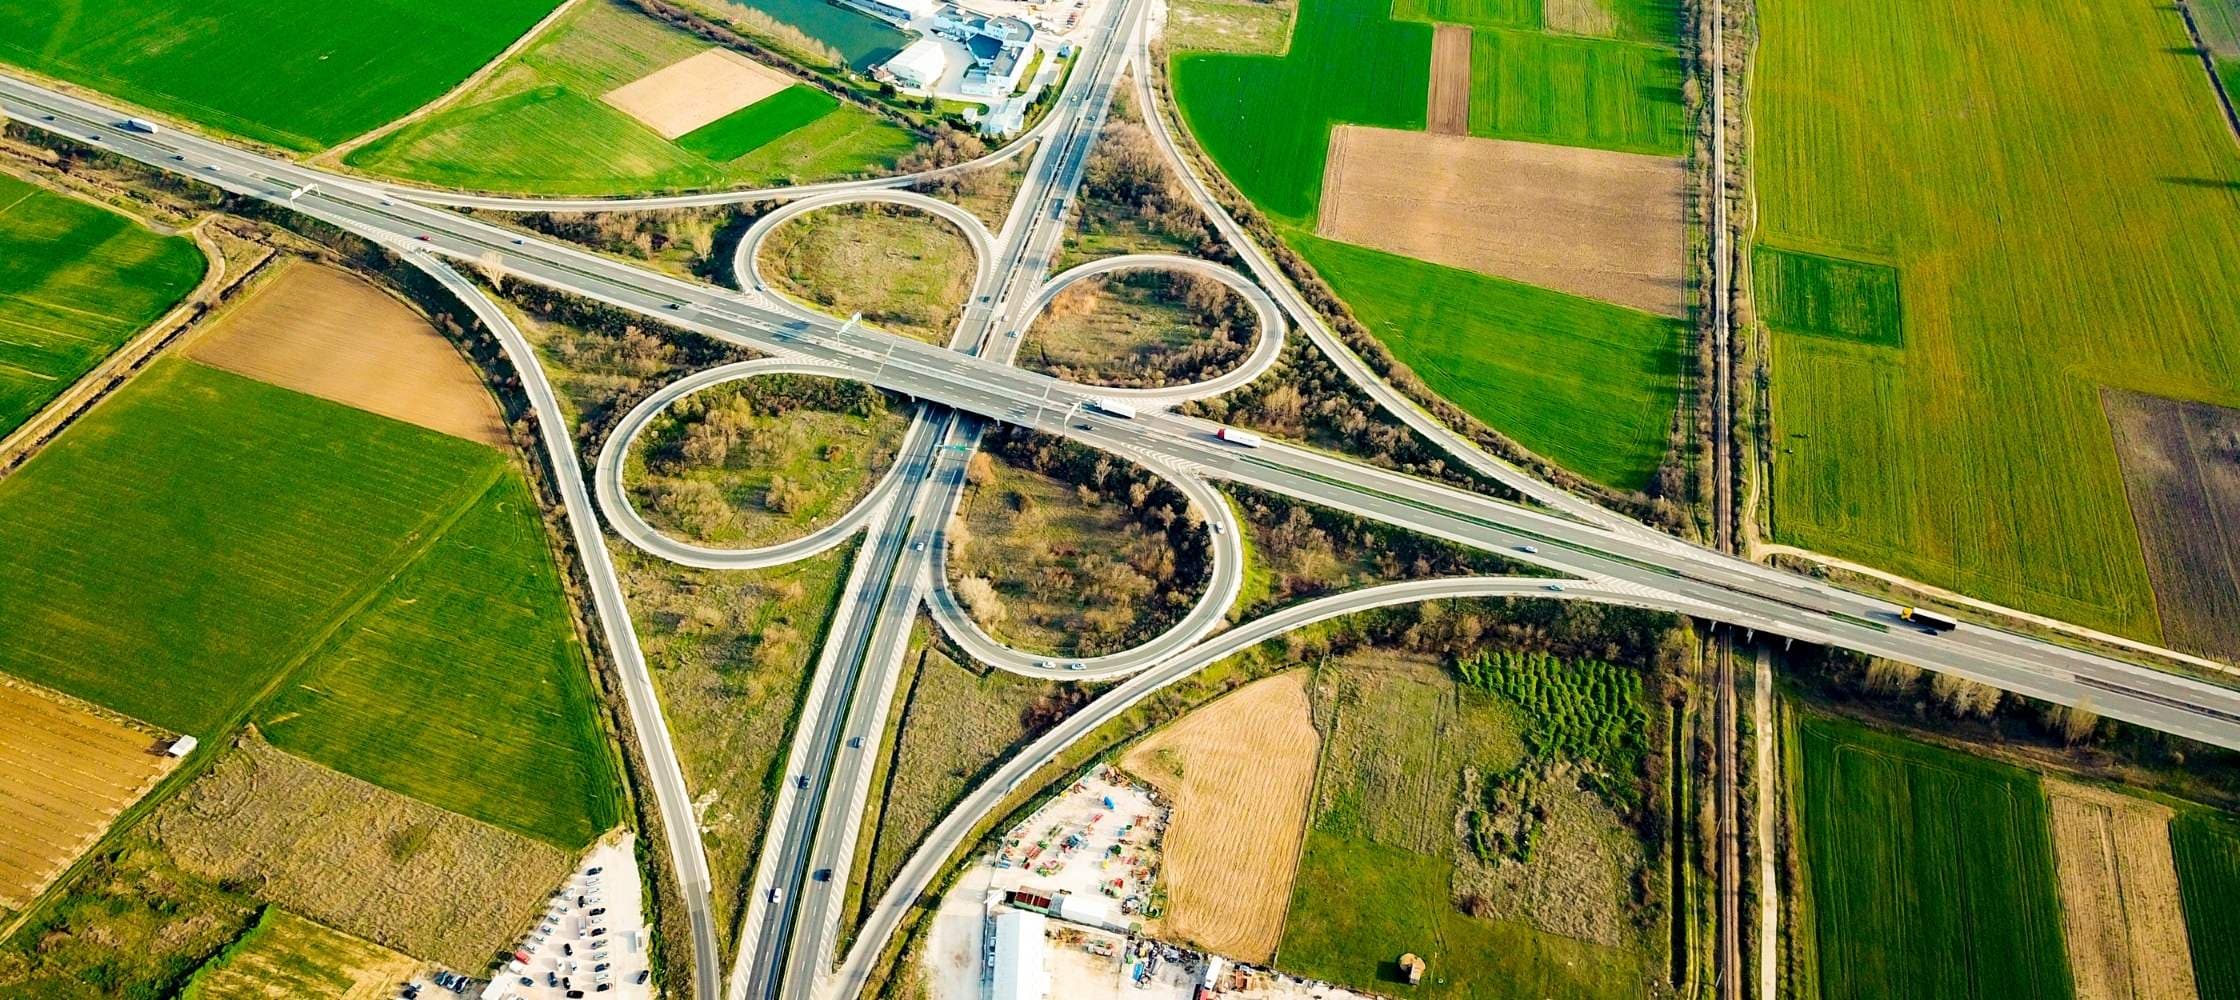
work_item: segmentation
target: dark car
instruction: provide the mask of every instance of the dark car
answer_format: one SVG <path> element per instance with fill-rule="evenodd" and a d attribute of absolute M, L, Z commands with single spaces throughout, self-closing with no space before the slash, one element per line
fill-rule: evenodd
<path fill-rule="evenodd" d="M 557 973 L 548 971 L 546 981 L 547 988 L 556 988 L 560 986 L 560 979 Z"/>
<path fill-rule="evenodd" d="M 611 984 L 602 983 L 597 985 L 595 992 L 605 992 L 611 990 Z"/>
<path fill-rule="evenodd" d="M 573 952 L 572 943 L 563 942 L 563 956 L 572 956 Z"/>
<path fill-rule="evenodd" d="M 596 917 L 604 914 L 608 911 L 603 907 L 596 907 L 588 910 L 588 916 Z"/>
<path fill-rule="evenodd" d="M 798 775 L 795 780 L 797 788 L 806 790 L 809 786 L 809 778 L 805 775 Z"/>
<path fill-rule="evenodd" d="M 822 882 L 829 882 L 832 877 L 832 872 L 830 868 L 819 868 L 814 871 L 812 876 L 815 881 Z"/>
<path fill-rule="evenodd" d="M 565 996 L 571 1000 L 579 1000 L 586 995 L 583 990 L 570 990 L 566 992 Z"/>
<path fill-rule="evenodd" d="M 608 971 L 611 967 L 611 963 L 600 963 L 595 965 L 593 970 L 595 973 Z"/>
<path fill-rule="evenodd" d="M 586 876 L 596 876 L 603 873 L 603 867 L 594 866 L 586 870 Z"/>
<path fill-rule="evenodd" d="M 650 978 L 650 970 L 641 970 L 632 978 L 631 982 L 635 984 L 645 984 Z"/>

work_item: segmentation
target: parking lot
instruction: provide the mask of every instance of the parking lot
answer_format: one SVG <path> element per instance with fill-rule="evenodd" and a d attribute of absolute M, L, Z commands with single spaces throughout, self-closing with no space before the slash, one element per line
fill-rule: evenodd
<path fill-rule="evenodd" d="M 648 968 L 648 930 L 644 923 L 644 899 L 631 837 L 627 834 L 603 841 L 593 849 L 566 885 L 556 892 L 542 920 L 520 947 L 527 958 L 500 970 L 487 996 L 492 1000 L 560 1000 L 571 997 L 647 1000 L 652 996 L 651 982 L 640 984 L 638 976 Z"/>

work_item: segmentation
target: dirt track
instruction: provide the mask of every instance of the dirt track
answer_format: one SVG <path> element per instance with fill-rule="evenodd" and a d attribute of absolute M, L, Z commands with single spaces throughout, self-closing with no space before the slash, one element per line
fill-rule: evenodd
<path fill-rule="evenodd" d="M 1164 843 L 1169 909 L 1159 925 L 1160 933 L 1236 959 L 1257 962 L 1270 961 L 1280 939 L 1302 843 L 1319 746 L 1305 689 L 1307 672 L 1296 670 L 1251 684 L 1191 714 L 1137 746 L 1123 761 L 1124 768 L 1156 785 L 1175 807 Z"/>
<path fill-rule="evenodd" d="M 502 446 L 509 438 L 496 404 L 471 367 L 448 342 L 416 314 L 374 286 L 343 272 L 293 261 L 249 294 L 188 346 L 189 357 L 212 366 L 464 438 Z"/>
<path fill-rule="evenodd" d="M 2065 939 L 2078 1000 L 2192 1000 L 2197 994 L 2168 831 L 2170 809 L 2135 797 L 2062 782 L 2048 781 L 2053 836 L 2064 915 Z"/>
<path fill-rule="evenodd" d="M 1319 235 L 1671 316 L 1685 315 L 1684 166 L 1679 159 L 1590 149 L 1343 125 L 1333 131 L 1322 199 Z"/>
<path fill-rule="evenodd" d="M 1472 30 L 1466 26 L 1442 24 L 1436 26 L 1433 42 L 1427 116 L 1429 132 L 1462 136 L 1467 133 L 1470 101 Z"/>

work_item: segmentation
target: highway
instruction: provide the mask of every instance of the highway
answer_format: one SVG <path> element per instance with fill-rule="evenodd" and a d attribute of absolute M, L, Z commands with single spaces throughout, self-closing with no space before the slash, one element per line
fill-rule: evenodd
<path fill-rule="evenodd" d="M 920 343 L 745 293 L 696 284 L 397 197 L 397 192 L 169 129 L 152 135 L 118 129 L 123 112 L 9 77 L 0 77 L 0 107 L 11 117 L 235 192 L 284 205 L 400 251 L 447 282 L 498 333 L 528 387 L 632 717 L 693 922 L 697 998 L 717 996 L 708 877 L 686 788 L 597 529 L 598 520 L 563 419 L 526 343 L 478 291 L 434 258 L 502 261 L 509 275 L 615 305 L 765 353 L 788 364 L 858 379 L 919 400 L 928 415 L 897 463 L 898 474 L 858 516 L 868 533 L 795 741 L 809 787 L 782 790 L 764 867 L 786 905 L 767 906 L 760 874 L 740 960 L 757 962 L 754 995 L 802 995 L 823 970 L 844 880 L 816 881 L 816 868 L 844 870 L 871 755 L 843 745 L 852 734 L 876 741 L 912 618 L 935 574 L 930 550 L 961 486 L 961 466 L 983 420 L 1025 425 L 1144 463 L 1183 484 L 1226 479 L 1557 570 L 1567 581 L 1421 581 L 1300 606 L 1346 614 L 1346 598 L 1412 600 L 1483 593 L 1608 601 L 1675 611 L 1768 634 L 1856 649 L 2216 745 L 2240 748 L 2240 692 L 1976 624 L 1935 635 L 1901 621 L 1891 603 L 1658 534 L 1554 488 L 1476 450 L 1384 384 L 1326 328 L 1217 204 L 1214 219 L 1292 321 L 1381 404 L 1462 460 L 1533 498 L 1529 505 L 1502 501 L 1277 441 L 1246 449 L 1216 439 L 1214 424 L 1148 408 L 1133 419 L 1087 416 L 1085 407 L 1108 390 L 1066 383 L 1010 365 L 1017 320 L 1042 287 L 1062 227 L 1027 223 L 1023 214 L 1055 221 L 1078 178 L 1141 8 L 1137 1 L 1115 5 L 1115 20 L 1052 115 L 982 296 L 969 305 L 958 350 Z M 1174 682 L 1222 650 L 1297 626 L 1300 607 L 1242 625 L 1208 642 L 1194 636 L 1145 661 L 1104 700 Z M 1000 799 L 1012 781 L 1092 727 L 1097 708 L 1068 720 L 1016 759 L 936 831 Z M 883 901 L 856 949 L 875 945 L 900 914 Z M 1181 163 L 1162 124 L 1153 130 Z"/>

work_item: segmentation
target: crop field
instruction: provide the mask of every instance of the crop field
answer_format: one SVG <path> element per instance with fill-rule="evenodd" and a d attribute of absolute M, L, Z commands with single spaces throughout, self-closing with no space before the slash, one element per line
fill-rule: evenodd
<path fill-rule="evenodd" d="M 2240 279 L 2240 159 L 2196 60 L 2174 54 L 2191 44 L 2171 5 L 2070 0 L 2004 0 L 1975 4 L 1904 0 L 1867 7 L 1802 0 L 1774 0 L 1759 8 L 1762 41 L 1757 74 L 1758 188 L 1765 245 L 1835 258 L 1881 262 L 1897 271 L 1902 349 L 1775 330 L 1771 367 L 1776 464 L 1770 521 L 1775 537 L 2004 603 L 2151 640 L 2162 632 L 2099 395 L 2109 387 L 2183 400 L 2240 406 L 2240 299 L 2227 293 Z"/>
<path fill-rule="evenodd" d="M 1823 717 L 1809 716 L 1800 721 L 1802 842 L 1816 931 L 1823 1000 L 1866 998 L 2058 997 L 2072 995 L 2046 798 L 2035 776 L 2011 767 L 1920 744 Z"/>
<path fill-rule="evenodd" d="M 1288 45 L 1296 3 L 1279 0 L 1177 0 L 1169 7 L 1169 21 L 1161 34 L 1173 51 L 1281 54 Z"/>
<path fill-rule="evenodd" d="M 1899 272 L 1891 266 L 1760 245 L 1755 249 L 1753 262 L 1757 301 L 1762 321 L 1785 332 L 1895 348 L 1904 346 Z"/>
<path fill-rule="evenodd" d="M 1130 749 L 1121 766 L 1156 785 L 1173 805 L 1173 817 L 1162 841 L 1169 904 L 1157 932 L 1235 959 L 1259 963 L 1270 961 L 1279 942 L 1307 819 L 1319 748 L 1306 691 L 1307 671 L 1297 670 L 1258 681 L 1193 712 Z"/>
<path fill-rule="evenodd" d="M 620 791 L 583 652 L 571 623 L 534 499 L 524 478 L 510 469 L 445 528 L 429 549 L 389 582 L 257 713 L 258 723 L 275 746 L 415 798 L 575 852 L 620 821 Z"/>
<path fill-rule="evenodd" d="M 1298 236 L 1294 242 L 1363 322 L 1434 390 L 1536 452 L 1601 482 L 1628 489 L 1645 485 L 1666 452 L 1667 430 L 1677 404 L 1684 358 L 1681 322 L 1520 283 L 1318 238 Z"/>
<path fill-rule="evenodd" d="M 1686 165 L 1677 158 L 1527 142 L 1340 125 L 1333 134 L 1317 236 L 1676 318 L 1686 315 L 1689 283 L 1686 256 Z M 1489 217 L 1504 220 L 1498 227 L 1483 224 Z"/>
<path fill-rule="evenodd" d="M 455 968 L 480 969 L 528 924 L 574 868 L 574 854 L 389 791 L 272 748 L 252 738 L 227 753 L 213 768 L 155 811 L 145 826 L 186 871 L 219 885 L 250 886 L 263 899 L 342 931 Z"/>
<path fill-rule="evenodd" d="M 482 494 L 506 460 L 487 447 L 184 361 L 158 361 L 0 485 L 0 523 L 8 524 L 11 558 L 0 560 L 0 607 L 9 608 L 10 639 L 0 651 L 0 669 L 170 730 L 211 736 L 316 642 L 377 583 L 400 568 L 444 520 Z"/>
<path fill-rule="evenodd" d="M 1477 30 L 1472 38 L 1469 131 L 1475 135 L 1674 156 L 1684 152 L 1688 127 L 1680 92 L 1684 69 L 1679 55 L 1669 46 L 1511 30 Z"/>
<path fill-rule="evenodd" d="M 0 717 L 10 721 L 0 732 L 0 759 L 8 766 L 0 782 L 0 855 L 0 909 L 21 910 L 65 867 L 108 827 L 117 814 L 149 791 L 177 762 L 160 753 L 162 736 L 0 677 Z"/>
<path fill-rule="evenodd" d="M 907 406 L 864 384 L 809 376 L 777 375 L 712 387 L 680 400 L 648 423 L 624 469 L 624 488 L 647 522 L 666 534 L 703 545 L 742 548 L 796 538 L 836 521 L 857 506 L 892 466 L 907 424 Z"/>
<path fill-rule="evenodd" d="M 2240 997 L 2240 951 L 2223 945 L 2235 926 L 2240 926 L 2240 823 L 2226 816 L 2197 811 L 2179 814 L 2169 828 L 2179 879 L 2186 924 L 2194 943 L 2192 954 L 2196 982 L 2201 1000 L 2233 1000 Z"/>
<path fill-rule="evenodd" d="M 793 298 L 839 316 L 861 312 L 866 323 L 930 343 L 946 344 L 959 320 L 973 280 L 975 256 L 971 242 L 949 222 L 911 209 L 872 205 L 844 205 L 812 210 L 773 229 L 758 249 L 758 265 L 773 288 Z"/>
<path fill-rule="evenodd" d="M 248 932 L 196 972 L 178 1000 L 285 1000 L 314 997 L 336 1000 L 379 1000 L 420 969 L 420 961 L 359 938 L 338 932 L 275 907 L 267 907 Z"/>
<path fill-rule="evenodd" d="M 682 136 L 676 142 L 682 147 L 717 162 L 730 162 L 839 110 L 841 102 L 824 92 L 805 85 L 796 84 L 774 95 Z"/>
<path fill-rule="evenodd" d="M 193 360 L 263 381 L 500 448 L 509 446 L 508 431 L 493 395 L 466 359 L 420 315 L 374 285 L 344 271 L 291 260 L 195 334 L 186 351 Z"/>
<path fill-rule="evenodd" d="M 1665 153 L 1681 150 L 1680 65 L 1668 45 L 1677 35 L 1676 8 L 1656 0 L 1611 0 L 1614 39 L 1561 36 L 1532 31 L 1543 13 L 1531 0 L 1405 0 L 1396 7 L 1370 0 L 1316 0 L 1300 10 L 1286 55 L 1179 52 L 1169 69 L 1183 121 L 1223 173 L 1268 215 L 1368 326 L 1439 393 L 1534 451 L 1600 481 L 1627 490 L 1646 484 L 1662 457 L 1679 390 L 1680 335 L 1676 324 L 1478 275 L 1315 238 L 1333 129 L 1337 123 L 1416 132 L 1426 130 L 1434 21 L 1473 25 L 1469 121 L 1471 134 Z"/>
<path fill-rule="evenodd" d="M 285 148 L 307 151 L 338 143 L 405 114 L 442 94 L 493 58 L 553 8 L 557 0 L 489 0 L 465 6 L 441 0 L 396 0 L 340 4 L 298 0 L 0 0 L 0 60 L 71 81 L 186 119 Z"/>
<path fill-rule="evenodd" d="M 2047 778 L 2046 782 L 2069 965 L 2079 1000 L 2192 1000 L 2197 996 L 2170 835 L 2171 807 L 2120 792 Z"/>
<path fill-rule="evenodd" d="M 781 567 L 750 571 L 700 570 L 657 561 L 622 543 L 610 544 L 643 650 L 660 693 L 663 712 L 696 802 L 710 866 L 719 938 L 732 942 L 772 797 L 780 781 L 803 687 L 854 551 L 853 544 Z"/>
<path fill-rule="evenodd" d="M 815 100 L 785 90 L 672 141 L 600 97 L 708 49 L 707 43 L 610 0 L 586 0 L 486 79 L 437 112 L 349 153 L 346 164 L 370 173 L 439 185 L 535 194 L 615 194 L 834 177 L 881 169 L 916 145 L 911 134 L 859 108 L 830 103 L 822 115 L 807 115 Z M 781 102 L 765 112 L 755 110 L 775 99 Z M 777 127 L 789 123 L 796 125 L 780 136 Z"/>
<path fill-rule="evenodd" d="M 2219 514 L 2240 509 L 2240 410 L 2108 389 L 2102 397 L 2124 476 L 2126 495 L 2155 592 L 2164 641 L 2174 647 L 2214 656 L 2240 647 L 2240 519 Z"/>
<path fill-rule="evenodd" d="M 6 435 L 194 288 L 206 269 L 203 257 L 190 239 L 157 235 L 114 213 L 0 173 L 0 436 Z"/>

